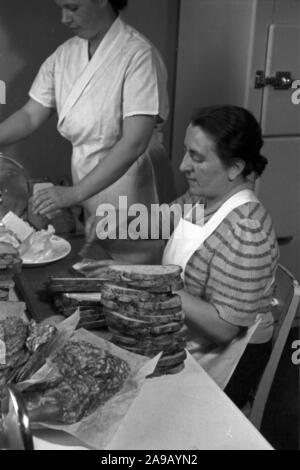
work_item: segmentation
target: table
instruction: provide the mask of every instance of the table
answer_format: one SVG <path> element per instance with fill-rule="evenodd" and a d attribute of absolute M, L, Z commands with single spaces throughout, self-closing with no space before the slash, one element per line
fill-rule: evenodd
<path fill-rule="evenodd" d="M 233 450 L 270 450 L 271 446 L 267 442 L 189 354 L 185 369 L 180 374 L 160 377 L 146 381 L 142 388 L 141 392 L 130 409 L 109 446 L 109 450 L 195 450 L 199 449 L 214 450 L 220 449 Z M 29 315 L 39 321 L 56 314 L 46 293 L 45 284 L 50 276 L 70 275 L 70 268 L 78 259 L 78 253 L 84 242 L 83 236 L 72 235 L 69 239 L 73 250 L 65 259 L 47 266 L 36 268 L 24 268 L 21 274 L 16 277 L 16 285 L 19 297 L 26 301 Z M 35 439 L 35 449 L 60 449 L 64 450 L 85 448 L 82 444 L 69 435 L 49 430 L 44 430 L 37 433 Z"/>
<path fill-rule="evenodd" d="M 22 300 L 26 303 L 28 316 L 39 322 L 58 314 L 53 305 L 51 296 L 48 292 L 46 285 L 50 276 L 67 277 L 71 277 L 72 265 L 76 263 L 79 259 L 78 253 L 84 244 L 84 239 L 83 235 L 71 234 L 65 237 L 71 244 L 71 251 L 69 255 L 61 260 L 43 266 L 33 267 L 23 267 L 21 274 L 16 274 L 14 279 L 16 287 L 16 291 L 18 298 Z M 81 277 L 77 275 L 73 271 L 73 277 Z"/>
<path fill-rule="evenodd" d="M 185 370 L 174 376 L 164 376 L 146 381 L 142 388 L 141 392 L 129 410 L 107 450 L 271 450 L 272 448 L 262 436 L 194 360 L 192 356 L 188 356 Z M 36 434 L 35 445 L 37 449 L 63 450 L 76 449 L 83 449 L 82 444 L 66 434 L 48 430 L 44 430 Z"/>

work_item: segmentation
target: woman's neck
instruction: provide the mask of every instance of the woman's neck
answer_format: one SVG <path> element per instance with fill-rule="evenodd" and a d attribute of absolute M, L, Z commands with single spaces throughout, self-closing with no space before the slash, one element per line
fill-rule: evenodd
<path fill-rule="evenodd" d="M 117 17 L 114 13 L 113 15 L 108 15 L 105 19 L 104 17 L 103 22 L 101 28 L 98 32 L 93 38 L 89 39 L 88 44 L 89 59 L 91 59 L 105 36 L 113 24 Z"/>
<path fill-rule="evenodd" d="M 223 203 L 236 193 L 245 189 L 253 189 L 253 183 L 250 183 L 252 182 L 245 180 L 247 181 L 242 181 L 235 185 L 232 189 L 222 196 L 217 198 L 206 198 L 205 201 L 205 210 L 208 212 L 213 212 L 219 208 Z"/>

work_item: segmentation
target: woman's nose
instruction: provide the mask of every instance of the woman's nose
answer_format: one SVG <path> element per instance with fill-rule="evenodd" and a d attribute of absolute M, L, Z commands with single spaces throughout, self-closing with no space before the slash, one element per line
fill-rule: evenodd
<path fill-rule="evenodd" d="M 181 163 L 180 168 L 179 168 L 181 172 L 186 172 L 191 171 L 192 167 L 192 162 L 190 157 L 188 153 L 189 152 L 186 152 Z"/>
<path fill-rule="evenodd" d="M 66 9 L 62 9 L 62 20 L 61 18 L 62 24 L 67 25 L 70 23 L 71 19 L 71 12 Z"/>

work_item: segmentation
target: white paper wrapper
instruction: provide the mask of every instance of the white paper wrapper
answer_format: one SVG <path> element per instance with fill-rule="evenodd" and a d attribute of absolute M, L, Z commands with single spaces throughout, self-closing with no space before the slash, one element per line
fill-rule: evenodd
<path fill-rule="evenodd" d="M 72 334 L 71 338 L 75 340 L 79 340 L 87 342 L 108 352 L 126 361 L 129 365 L 131 372 L 120 391 L 104 404 L 99 407 L 94 413 L 75 424 L 69 425 L 54 425 L 39 423 L 44 427 L 64 431 L 74 436 L 81 441 L 92 448 L 99 449 L 104 449 L 109 443 L 117 431 L 122 421 L 133 402 L 138 395 L 146 377 L 153 372 L 159 359 L 159 356 L 150 360 L 145 357 L 136 355 L 119 348 L 111 343 L 85 330 L 78 330 Z M 29 380 L 18 385 L 23 391 L 30 385 L 47 381 L 54 375 L 54 369 L 51 363 L 51 357 L 58 352 L 57 348 L 50 356 L 50 360 Z M 59 325 L 60 331 L 65 328 L 67 333 L 72 326 L 72 320 L 74 323 L 74 318 L 70 317 L 67 321 L 69 322 L 66 328 L 66 321 Z M 63 340 L 61 347 L 66 343 Z"/>

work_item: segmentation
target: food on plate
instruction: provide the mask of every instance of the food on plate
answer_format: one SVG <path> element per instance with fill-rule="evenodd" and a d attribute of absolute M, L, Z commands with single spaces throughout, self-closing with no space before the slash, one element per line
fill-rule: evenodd
<path fill-rule="evenodd" d="M 128 376 L 130 371 L 129 365 L 123 360 L 98 347 L 84 341 L 70 340 L 51 361 L 55 369 L 55 380 L 48 384 L 44 383 L 34 385 L 23 393 L 29 412 L 38 416 L 37 410 L 43 411 L 49 407 L 55 411 L 58 421 L 65 424 L 75 423 L 90 415 L 101 405 L 107 401 L 120 390 Z M 60 416 L 57 415 L 57 410 L 60 410 Z"/>
<path fill-rule="evenodd" d="M 32 227 L 26 222 L 11 211 L 10 211 L 3 217 L 2 222 L 8 230 L 12 231 L 15 236 L 16 236 L 20 243 L 24 242 L 30 235 L 34 233 L 34 228 Z"/>
<path fill-rule="evenodd" d="M 32 262 L 38 262 L 48 258 L 49 256 L 54 255 L 54 251 L 52 241 L 51 239 L 55 232 L 54 226 L 49 225 L 47 230 L 36 231 L 29 236 L 22 244 L 20 248 L 20 254 L 24 257 Z"/>
<path fill-rule="evenodd" d="M 0 225 L 0 242 L 3 242 L 11 245 L 15 248 L 18 249 L 20 245 L 20 243 L 13 232 L 5 227 L 4 225 Z"/>
<path fill-rule="evenodd" d="M 52 237 L 56 231 L 52 225 L 49 225 L 47 230 L 43 230 L 37 231 L 26 222 L 11 211 L 3 217 L 2 222 L 4 225 L 0 231 L 0 241 L 2 240 L 12 245 L 19 250 L 20 256 L 24 257 L 32 263 L 42 261 L 54 254 L 54 250 L 52 242 Z"/>

